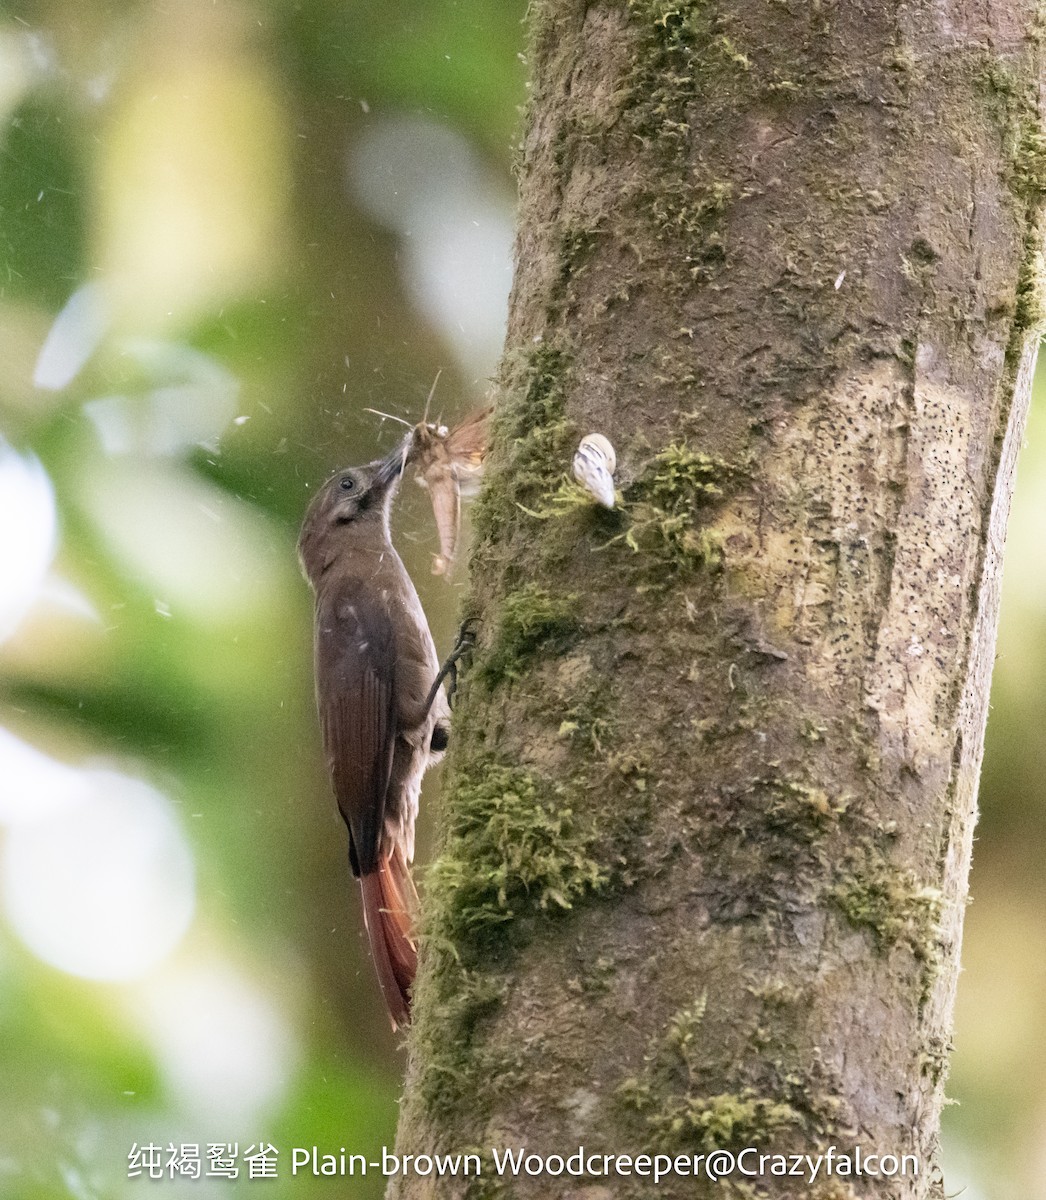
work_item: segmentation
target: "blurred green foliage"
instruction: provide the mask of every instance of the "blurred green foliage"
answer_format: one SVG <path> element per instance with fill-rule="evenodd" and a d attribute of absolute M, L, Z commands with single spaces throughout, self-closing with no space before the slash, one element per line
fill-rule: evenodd
<path fill-rule="evenodd" d="M 127 1180 L 130 1145 L 254 1140 L 375 1154 L 393 1139 L 402 1063 L 366 959 L 342 830 L 327 791 L 312 706 L 310 597 L 295 568 L 294 537 L 311 489 L 334 466 L 375 457 L 397 436 L 365 407 L 416 419 L 438 368 L 448 414 L 470 407 L 487 386 L 454 357 L 445 329 L 427 317 L 408 264 L 423 234 L 378 221 L 351 184 L 352 149 L 390 118 L 408 116 L 460 134 L 507 204 L 523 87 L 523 0 L 392 0 L 379 6 L 329 0 L 88 4 L 78 0 L 0 3 L 0 428 L 15 448 L 40 458 L 54 486 L 61 535 L 53 570 L 95 613 L 41 601 L 0 650 L 0 725 L 63 763 L 104 762 L 149 781 L 168 798 L 197 864 L 194 924 L 170 956 L 139 979 L 98 983 L 44 963 L 7 920 L 0 921 L 0 1028 L 5 1084 L 0 1100 L 0 1195 L 18 1200 L 131 1196 L 158 1186 L 167 1194 L 246 1196 L 248 1183 Z M 970 1197 L 1046 1196 L 1039 1167 L 1046 1145 L 1046 963 L 1041 848 L 1046 827 L 1046 595 L 1041 513 L 1046 502 L 1046 412 L 1039 398 L 1025 456 L 1011 544 L 962 989 L 947 1142 L 950 1192 L 972 1180 Z M 456 590 L 427 575 L 434 539 L 421 496 L 408 489 L 400 506 L 398 537 L 444 646 L 455 624 Z M 74 327 L 60 386 L 34 383 L 49 334 L 76 291 L 88 282 L 108 289 L 98 335 Z M 231 996 L 231 1016 L 199 1004 L 175 1051 L 163 1037 L 164 997 Z M 221 1060 L 221 1044 L 251 1031 L 257 1056 L 284 1065 L 251 1089 L 249 1063 Z M 331 1194 L 332 1183 L 284 1173 L 269 1196 Z M 336 1194 L 377 1198 L 385 1181 L 371 1176 Z M 226 991 L 190 991 L 226 971 Z"/>
<path fill-rule="evenodd" d="M 0 1027 L 5 1085 L 0 1102 L 0 1195 L 19 1199 L 163 1194 L 248 1195 L 249 1182 L 127 1179 L 130 1147 L 234 1141 L 303 1146 L 376 1155 L 393 1141 L 403 1062 L 387 1023 L 363 944 L 356 890 L 319 750 L 311 684 L 311 599 L 296 567 L 295 534 L 311 490 L 334 466 L 380 454 L 398 434 L 364 406 L 416 419 L 437 369 L 448 416 L 475 403 L 488 384 L 462 373 L 440 330 L 426 321 L 402 264 L 403 236 L 360 209 L 350 176 L 353 145 L 389 118 L 412 115 L 464 137 L 509 211 L 512 139 L 523 94 L 521 3 L 202 3 L 92 5 L 56 0 L 0 8 L 0 430 L 17 451 L 39 457 L 54 487 L 60 534 L 53 571 L 96 615 L 41 600 L 0 651 L 0 725 L 61 763 L 104 763 L 151 782 L 168 800 L 196 861 L 196 907 L 191 929 L 160 964 L 127 982 L 86 980 L 41 960 L 10 922 L 0 922 Z M 457 591 L 427 571 L 436 539 L 413 487 L 401 506 L 400 542 L 444 641 L 456 620 Z M 87 282 L 106 289 L 100 334 L 74 324 L 58 357 L 59 386 L 38 386 L 42 349 L 71 297 Z M 331 1181 L 290 1178 L 286 1160 L 268 1195 L 330 1194 Z M 342 1185 L 337 1194 L 377 1198 L 386 1182 L 374 1175 Z M 162 1005 L 182 988 L 201 998 L 171 1018 Z M 274 1079 L 240 1061 L 252 1048 L 258 1059 L 283 1064 Z M 187 1018 L 177 1046 L 156 1026 Z M 55 907 L 80 901 L 74 879 Z M 213 547 L 203 535 L 212 519 L 221 533 Z M 239 1048 L 225 1063 L 222 1038 Z"/>
<path fill-rule="evenodd" d="M 2 169 L 0 173 L 0 251 L 4 263 L 5 293 L 26 296 L 56 310 L 66 300 L 72 283 L 82 277 L 85 267 L 86 241 L 85 182 L 76 125 L 63 114 L 63 106 L 54 98 L 30 96 L 9 118 L 2 147 Z"/>

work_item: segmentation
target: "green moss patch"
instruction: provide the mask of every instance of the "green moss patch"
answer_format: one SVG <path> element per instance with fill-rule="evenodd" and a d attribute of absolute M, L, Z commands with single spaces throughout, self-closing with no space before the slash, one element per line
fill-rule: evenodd
<path fill-rule="evenodd" d="M 489 686 L 507 678 L 518 678 L 525 663 L 534 654 L 552 642 L 561 641 L 577 629 L 576 613 L 579 597 L 573 593 L 561 596 L 554 596 L 536 584 L 530 583 L 507 595 L 500 604 L 499 615 L 492 643 L 477 666 L 476 676 Z"/>
<path fill-rule="evenodd" d="M 570 373 L 570 357 L 563 349 L 542 343 L 522 352 L 506 356 L 501 368 L 498 399 L 493 418 L 487 484 L 473 506 L 472 519 L 477 538 L 497 543 L 518 519 L 520 508 L 540 508 L 544 497 L 555 490 L 560 480 L 564 463 L 572 452 L 575 429 L 566 416 L 566 395 Z"/>
<path fill-rule="evenodd" d="M 423 936 L 426 965 L 419 979 L 415 1009 L 418 1019 L 412 1034 L 422 1068 L 421 1092 L 429 1109 L 448 1125 L 462 1103 L 474 1107 L 478 1092 L 493 1094 L 509 1085 L 515 1069 L 514 1053 L 488 1044 L 483 1035 L 482 1022 L 500 1007 L 509 985 L 503 968 L 533 929 L 533 921 L 561 915 L 606 884 L 608 875 L 594 854 L 598 838 L 563 804 L 561 791 L 535 774 L 485 758 L 470 763 L 467 779 L 458 785 L 449 814 L 446 846 L 426 876 Z"/>
<path fill-rule="evenodd" d="M 627 494 L 630 525 L 625 537 L 626 542 L 635 553 L 645 559 L 652 575 L 669 581 L 703 567 L 717 567 L 722 561 L 721 541 L 716 532 L 703 523 L 703 515 L 723 496 L 725 486 L 736 473 L 730 465 L 680 442 L 673 442 L 656 456 Z"/>
<path fill-rule="evenodd" d="M 832 892 L 833 899 L 852 926 L 870 931 L 878 951 L 884 952 L 901 942 L 907 943 L 917 957 L 926 960 L 936 958 L 936 941 L 942 902 L 941 893 L 936 889 L 920 885 L 910 872 L 898 870 L 885 862 L 877 861 L 855 868 Z"/>
<path fill-rule="evenodd" d="M 455 793 L 446 848 L 430 872 L 429 892 L 437 894 L 435 905 L 442 917 L 442 931 L 457 947 L 485 936 L 526 913 L 548 913 L 570 909 L 577 899 L 604 886 L 608 876 L 594 856 L 596 834 L 582 827 L 570 808 L 560 806 L 557 789 L 527 771 L 490 762 L 477 764 L 470 772 L 471 780 L 461 783 Z"/>
<path fill-rule="evenodd" d="M 707 1002 L 704 996 L 672 1017 L 664 1036 L 647 1058 L 642 1076 L 626 1080 L 619 1089 L 619 1099 L 642 1115 L 658 1148 L 665 1150 L 710 1150 L 755 1144 L 768 1149 L 775 1135 L 784 1130 L 808 1128 L 807 1117 L 786 1097 L 764 1096 L 752 1087 L 733 1093 L 705 1094 L 701 1088 L 699 1042 Z"/>

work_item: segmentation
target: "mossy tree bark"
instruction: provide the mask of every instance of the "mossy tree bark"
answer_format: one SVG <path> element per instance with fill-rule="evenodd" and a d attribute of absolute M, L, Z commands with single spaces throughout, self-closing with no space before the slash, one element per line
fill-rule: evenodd
<path fill-rule="evenodd" d="M 399 1149 L 412 1153 L 523 1145 L 536 1152 L 740 1149 L 812 1153 L 828 1145 L 919 1156 L 918 1178 L 839 1178 L 661 1182 L 659 1196 L 940 1196 L 933 1164 L 949 1039 L 997 606 L 1000 553 L 1033 361 L 1046 156 L 1039 109 L 1042 57 L 1037 5 L 1027 0 L 837 0 L 542 0 L 534 4 L 516 283 L 487 486 L 477 506 L 470 606 L 484 621 L 474 664 L 462 685 L 445 791 L 441 853 L 424 895 L 427 927 Z M 650 1179 L 516 1179 L 501 1193 L 486 1171 L 470 1184 L 409 1177 L 392 1184 L 391 1196 L 647 1196 Z M 612 513 L 583 502 L 563 479 L 580 434 L 600 430 L 616 443 L 623 503 Z"/>

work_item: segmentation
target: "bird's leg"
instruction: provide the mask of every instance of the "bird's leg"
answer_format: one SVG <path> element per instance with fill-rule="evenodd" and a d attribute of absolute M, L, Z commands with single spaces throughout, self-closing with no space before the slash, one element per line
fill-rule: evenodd
<path fill-rule="evenodd" d="M 479 623 L 479 618 L 471 617 L 465 620 L 459 629 L 455 645 L 447 659 L 442 665 L 431 687 L 424 706 L 424 712 L 428 713 L 444 680 L 449 676 L 450 682 L 447 695 L 448 703 L 452 706 L 457 684 L 457 662 L 474 648 L 476 640 L 476 627 Z"/>

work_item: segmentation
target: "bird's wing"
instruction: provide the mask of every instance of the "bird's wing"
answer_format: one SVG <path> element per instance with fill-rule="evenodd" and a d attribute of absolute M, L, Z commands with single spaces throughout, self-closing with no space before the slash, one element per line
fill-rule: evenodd
<path fill-rule="evenodd" d="M 338 806 L 350 830 L 354 871 L 362 875 L 378 869 L 385 807 L 395 741 L 394 702 L 394 634 L 387 610 L 358 588 L 343 584 L 320 597 L 317 610 L 316 637 L 316 668 L 318 707 L 325 750 Z"/>

